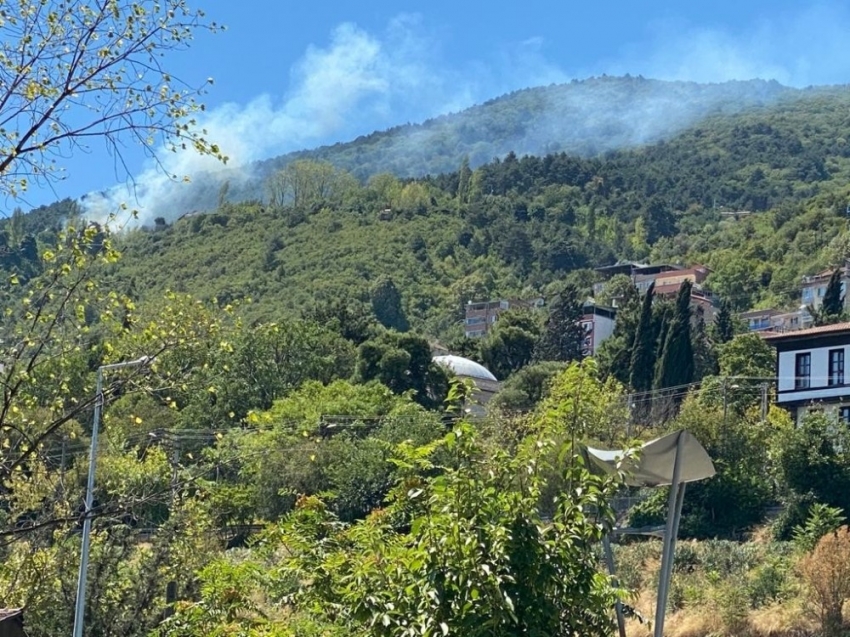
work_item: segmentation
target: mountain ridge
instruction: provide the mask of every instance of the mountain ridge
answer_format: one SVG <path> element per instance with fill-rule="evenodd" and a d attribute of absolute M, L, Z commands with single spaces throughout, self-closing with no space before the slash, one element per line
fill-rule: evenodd
<path fill-rule="evenodd" d="M 473 168 L 512 152 L 519 156 L 564 152 L 583 157 L 596 157 L 607 152 L 664 141 L 711 115 L 729 115 L 760 107 L 769 107 L 836 87 L 789 88 L 769 79 L 707 83 L 657 80 L 628 76 L 616 77 L 604 76 L 566 83 L 526 88 L 507 93 L 455 113 L 448 113 L 414 124 L 403 124 L 343 142 L 295 151 L 237 167 L 193 176 L 193 184 L 173 184 L 143 215 L 149 222 L 158 216 L 171 220 L 189 211 L 214 209 L 218 204 L 222 187 L 227 182 L 227 201 L 235 202 L 265 198 L 264 181 L 292 161 L 303 159 L 326 161 L 364 181 L 376 174 L 387 172 L 402 178 L 415 178 L 455 171 L 466 157 Z M 144 185 L 139 198 L 145 199 Z"/>

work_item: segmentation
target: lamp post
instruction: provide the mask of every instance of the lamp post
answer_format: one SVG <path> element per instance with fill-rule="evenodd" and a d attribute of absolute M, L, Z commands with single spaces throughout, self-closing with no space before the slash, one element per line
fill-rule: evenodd
<path fill-rule="evenodd" d="M 86 490 L 80 566 L 78 580 L 73 632 L 73 637 L 82 637 L 83 630 L 87 577 L 87 570 L 89 558 L 94 485 L 98 436 L 101 413 L 104 400 L 103 393 L 103 372 L 129 367 L 145 365 L 151 362 L 152 357 L 144 356 L 136 360 L 100 366 L 97 371 L 95 400 L 89 465 Z"/>

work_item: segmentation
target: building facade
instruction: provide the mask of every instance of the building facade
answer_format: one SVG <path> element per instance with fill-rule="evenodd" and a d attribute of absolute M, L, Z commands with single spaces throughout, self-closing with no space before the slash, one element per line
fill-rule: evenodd
<path fill-rule="evenodd" d="M 847 368 L 847 362 L 850 355 L 850 322 L 783 333 L 767 334 L 764 339 L 776 349 L 777 405 L 787 408 L 798 422 L 803 415 L 812 410 L 826 411 L 835 415 L 846 422 L 850 422 L 850 372 Z"/>
<path fill-rule="evenodd" d="M 801 301 L 804 306 L 810 306 L 815 309 L 819 309 L 822 306 L 827 286 L 834 270 L 826 270 L 815 275 L 803 277 L 801 289 Z M 850 309 L 850 304 L 847 297 L 846 291 L 848 288 L 847 283 L 850 278 L 850 263 L 845 263 L 844 267 L 840 268 L 841 276 L 841 293 L 843 297 L 844 305 L 845 309 Z"/>
<path fill-rule="evenodd" d="M 581 324 L 584 331 L 584 337 L 582 353 L 584 357 L 594 356 L 602 342 L 613 334 L 616 322 L 616 309 L 591 303 L 587 303 L 583 308 L 583 313 Z"/>
<path fill-rule="evenodd" d="M 479 338 L 485 336 L 496 322 L 500 314 L 506 311 L 514 309 L 531 309 L 541 307 L 543 303 L 543 298 L 528 300 L 506 299 L 477 302 L 469 301 L 465 307 L 464 332 L 467 338 Z"/>

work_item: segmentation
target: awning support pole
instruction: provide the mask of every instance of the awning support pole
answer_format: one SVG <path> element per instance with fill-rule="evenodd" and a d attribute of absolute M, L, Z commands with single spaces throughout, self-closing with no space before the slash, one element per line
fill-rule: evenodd
<path fill-rule="evenodd" d="M 663 541 L 662 559 L 655 617 L 654 637 L 663 637 L 664 620 L 674 557 L 674 553 L 680 515 L 684 494 L 684 485 L 680 485 L 681 460 L 684 434 L 680 431 L 677 441 L 673 472 L 668 503 L 668 510 L 665 533 Z"/>

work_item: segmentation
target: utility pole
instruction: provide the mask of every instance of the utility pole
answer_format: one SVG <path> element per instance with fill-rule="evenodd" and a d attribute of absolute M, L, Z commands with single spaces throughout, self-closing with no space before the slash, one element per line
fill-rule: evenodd
<path fill-rule="evenodd" d="M 89 465 L 87 480 L 80 564 L 77 589 L 73 631 L 73 637 L 83 637 L 83 631 L 87 578 L 87 572 L 90 550 L 90 541 L 93 512 L 93 497 L 97 454 L 99 428 L 102 408 L 104 404 L 103 381 L 104 372 L 129 367 L 147 365 L 152 361 L 152 357 L 144 356 L 136 360 L 100 366 L 97 371 L 96 385 Z"/>
<path fill-rule="evenodd" d="M 768 411 L 768 383 L 764 381 L 761 385 L 761 424 L 765 425 Z"/>

